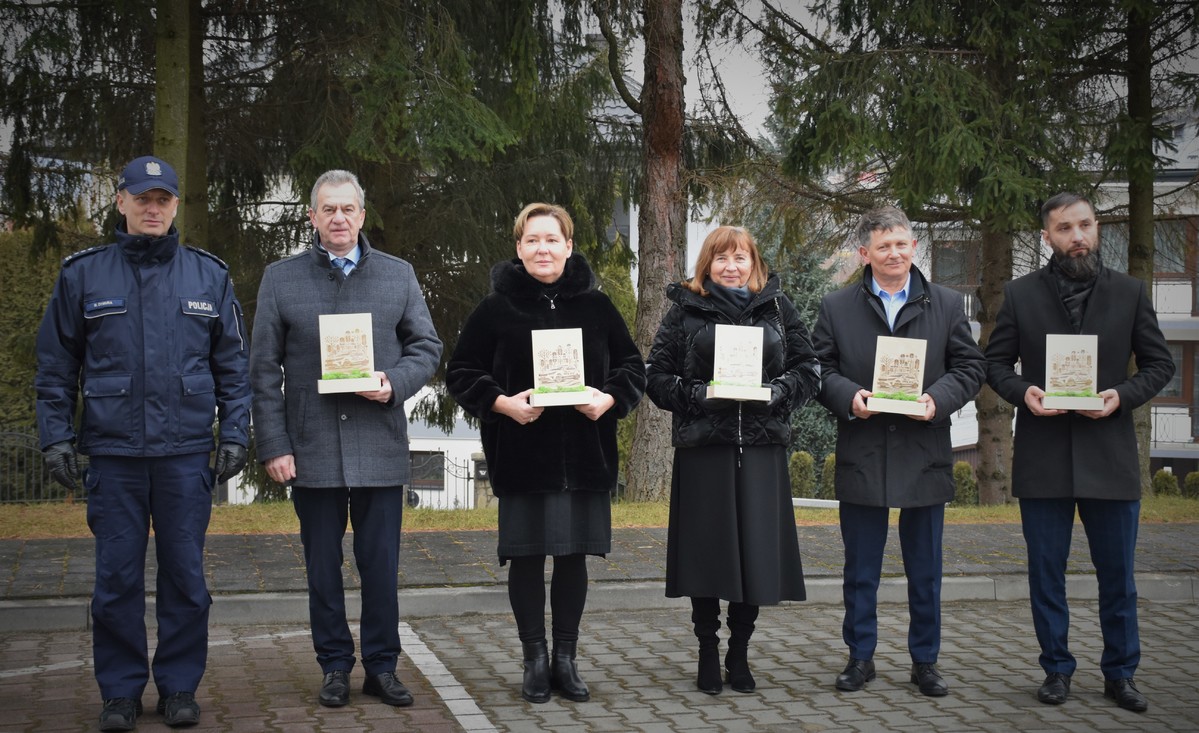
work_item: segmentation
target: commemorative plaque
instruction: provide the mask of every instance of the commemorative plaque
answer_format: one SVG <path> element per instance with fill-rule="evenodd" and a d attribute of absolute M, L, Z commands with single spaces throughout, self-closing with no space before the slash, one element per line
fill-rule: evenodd
<path fill-rule="evenodd" d="M 707 388 L 707 398 L 758 401 L 770 401 L 771 389 L 761 385 L 764 329 L 756 326 L 738 326 L 726 324 L 715 324 L 715 346 L 713 379 Z"/>
<path fill-rule="evenodd" d="M 560 406 L 585 404 L 591 401 L 591 394 L 584 381 L 582 328 L 540 329 L 532 331 L 532 349 L 534 376 L 534 389 L 529 399 L 530 406 L 538 407 Z"/>
<path fill-rule="evenodd" d="M 867 398 L 866 406 L 869 411 L 921 416 L 926 413 L 926 405 L 917 401 L 922 391 L 924 367 L 927 344 L 926 340 L 885 336 L 879 336 L 877 340 L 872 395 Z"/>
<path fill-rule="evenodd" d="M 355 313 L 351 314 L 331 314 L 319 316 L 319 328 L 321 352 L 321 377 L 318 381 L 318 393 L 351 393 L 381 389 L 381 378 L 374 376 L 372 322 L 371 313 Z"/>
<path fill-rule="evenodd" d="M 1046 369 L 1045 392 L 1042 403 L 1046 409 L 1077 410 L 1103 410 L 1104 400 L 1097 392 L 1098 335 L 1046 334 Z"/>

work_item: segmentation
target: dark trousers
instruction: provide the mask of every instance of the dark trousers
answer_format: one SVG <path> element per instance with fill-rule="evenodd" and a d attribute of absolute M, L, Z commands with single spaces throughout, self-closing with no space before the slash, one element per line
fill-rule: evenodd
<path fill-rule="evenodd" d="M 1057 672 L 1072 675 L 1076 667 L 1075 659 L 1068 650 L 1069 612 L 1066 596 L 1065 572 L 1070 550 L 1076 505 L 1086 534 L 1098 583 L 1100 624 L 1104 643 L 1100 666 L 1105 679 L 1132 678 L 1139 663 L 1140 649 L 1137 616 L 1137 594 L 1134 578 L 1134 558 L 1141 502 L 1108 500 L 1063 498 L 1059 499 L 1020 499 L 1023 530 L 1028 552 L 1030 598 L 1035 630 L 1041 648 L 1040 663 L 1047 674 Z"/>
<path fill-rule="evenodd" d="M 843 637 L 852 658 L 871 660 L 877 645 L 877 595 L 888 528 L 889 509 L 841 502 L 839 506 L 841 532 L 845 550 L 843 585 L 844 606 Z M 908 591 L 909 621 L 908 647 L 912 660 L 917 663 L 936 663 L 939 654 L 941 617 L 940 609 L 944 504 L 900 509 L 899 534 Z"/>
<path fill-rule="evenodd" d="M 210 517 L 214 478 L 207 453 L 154 458 L 92 456 L 85 478 L 88 524 L 95 538 L 96 575 L 92 604 L 94 671 L 103 699 L 141 697 L 150 675 L 145 620 L 145 560 L 151 521 L 154 528 L 157 563 L 156 590 L 157 645 L 151 670 L 160 696 L 196 691 L 206 667 L 210 598 L 202 566 L 205 535 Z"/>
<path fill-rule="evenodd" d="M 323 673 L 352 670 L 355 664 L 354 643 L 346 616 L 342 568 L 344 559 L 342 545 L 348 522 L 353 529 L 353 553 L 361 584 L 361 618 L 360 629 L 362 664 L 367 674 L 372 676 L 394 671 L 401 648 L 398 630 L 398 569 L 404 492 L 401 487 L 341 488 L 292 488 L 292 501 L 299 520 L 307 574 L 311 631 L 318 662 Z"/>

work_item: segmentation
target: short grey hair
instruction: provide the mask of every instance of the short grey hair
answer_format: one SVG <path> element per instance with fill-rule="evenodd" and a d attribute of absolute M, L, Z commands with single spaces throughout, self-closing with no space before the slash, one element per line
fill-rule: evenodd
<path fill-rule="evenodd" d="M 886 232 L 896 229 L 904 229 L 910 233 L 912 232 L 912 226 L 909 219 L 903 211 L 895 207 L 889 206 L 870 210 L 862 214 L 854 230 L 854 237 L 859 247 L 869 247 L 872 233 L 876 231 Z"/>
<path fill-rule="evenodd" d="M 317 208 L 318 191 L 325 185 L 338 186 L 348 183 L 352 184 L 357 195 L 359 208 L 365 209 L 365 192 L 355 174 L 345 170 L 333 169 L 325 172 L 316 179 L 311 191 L 310 206 L 314 212 Z"/>

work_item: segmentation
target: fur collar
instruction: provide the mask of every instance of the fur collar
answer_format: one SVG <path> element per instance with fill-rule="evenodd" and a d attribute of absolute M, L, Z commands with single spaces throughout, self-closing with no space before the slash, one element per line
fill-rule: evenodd
<path fill-rule="evenodd" d="M 521 299 L 538 299 L 548 290 L 553 290 L 563 297 L 572 297 L 594 288 L 594 275 L 587 261 L 579 252 L 575 251 L 566 261 L 563 273 L 556 282 L 549 284 L 542 283 L 528 274 L 522 262 L 517 258 L 497 263 L 492 269 L 491 276 L 493 291 L 509 297 Z"/>

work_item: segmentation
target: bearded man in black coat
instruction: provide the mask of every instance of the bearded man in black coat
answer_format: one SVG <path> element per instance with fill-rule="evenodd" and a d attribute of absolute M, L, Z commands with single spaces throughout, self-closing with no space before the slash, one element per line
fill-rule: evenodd
<path fill-rule="evenodd" d="M 1149 706 L 1132 679 L 1140 658 L 1134 571 L 1134 556 L 1140 507 L 1141 479 L 1132 410 L 1153 398 L 1173 377 L 1174 363 L 1143 282 L 1104 267 L 1099 253 L 1099 226 L 1091 203 L 1075 193 L 1061 193 L 1047 200 L 1041 210 L 1043 241 L 1053 249 L 1049 265 L 1008 284 L 987 349 L 988 382 L 999 395 L 1017 407 L 1012 476 L 1013 495 L 1020 500 L 1022 524 L 1028 550 L 1030 596 L 1035 629 L 1041 648 L 1040 662 L 1047 676 L 1037 696 L 1045 704 L 1065 703 L 1076 664 L 1068 649 L 1069 614 L 1065 591 L 1065 572 L 1076 508 L 1087 535 L 1099 585 L 1099 611 L 1104 647 L 1100 666 L 1105 679 L 1105 694 L 1123 708 L 1140 712 Z M 1044 408 L 1047 338 L 1048 334 L 1096 334 L 1098 342 L 1097 385 L 1103 408 L 1076 412 Z M 1128 363 L 1135 355 L 1137 371 L 1129 376 Z"/>

